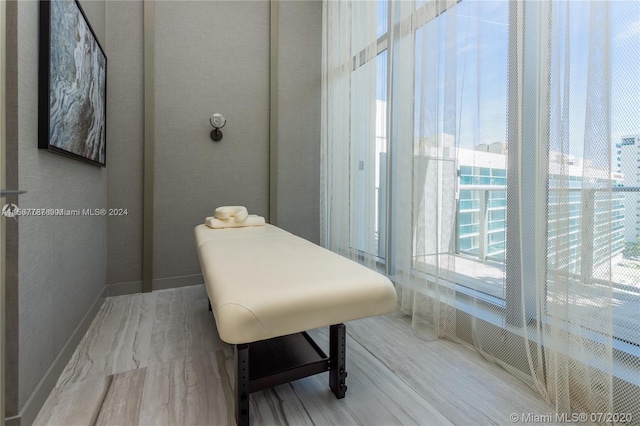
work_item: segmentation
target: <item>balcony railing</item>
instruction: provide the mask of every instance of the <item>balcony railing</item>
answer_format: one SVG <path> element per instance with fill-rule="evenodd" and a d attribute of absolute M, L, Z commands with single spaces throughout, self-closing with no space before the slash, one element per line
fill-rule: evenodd
<path fill-rule="evenodd" d="M 625 247 L 624 237 L 625 229 L 624 193 L 640 193 L 640 187 L 615 187 L 611 188 L 569 188 L 561 191 L 568 191 L 568 196 L 559 199 L 560 191 L 549 190 L 548 223 L 549 255 L 562 254 L 554 258 L 563 259 L 563 264 L 549 265 L 557 269 L 572 270 L 579 266 L 580 274 L 586 283 L 594 277 L 594 269 L 604 262 L 610 262 L 614 259 L 621 260 L 621 254 Z M 506 185 L 460 185 L 456 217 L 456 253 L 474 257 L 481 261 L 491 261 L 503 263 L 506 246 Z M 564 210 L 561 215 L 562 219 L 558 218 L 560 209 Z M 610 190 L 615 196 L 607 195 Z"/>
<path fill-rule="evenodd" d="M 478 258 L 483 261 L 488 260 L 504 262 L 506 223 L 506 185 L 460 185 L 457 209 L 456 244 L 456 252 L 460 254 L 467 254 Z"/>

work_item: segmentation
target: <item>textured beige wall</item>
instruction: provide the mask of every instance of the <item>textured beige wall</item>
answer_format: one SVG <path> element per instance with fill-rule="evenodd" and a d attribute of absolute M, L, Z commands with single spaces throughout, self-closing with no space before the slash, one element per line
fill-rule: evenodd
<path fill-rule="evenodd" d="M 278 226 L 319 244 L 320 210 L 320 134 L 321 102 L 322 0 L 307 0 L 305 1 L 280 1 L 278 8 L 278 112 L 278 170 L 277 191 L 278 197 L 277 210 Z"/>
<path fill-rule="evenodd" d="M 17 402 L 7 414 L 11 415 L 24 406 L 55 359 L 103 290 L 106 282 L 106 251 L 107 217 L 19 217 L 18 280 L 12 284 L 17 294 L 18 318 L 12 319 L 18 323 L 18 389 Z M 17 4 L 17 55 L 18 59 L 17 88 L 18 117 L 17 132 L 19 187 L 28 191 L 19 198 L 20 208 L 106 208 L 106 169 L 37 149 L 38 88 L 38 2 L 20 0 Z M 82 5 L 102 45 L 105 40 L 105 14 L 104 1 L 83 1 Z"/>
<path fill-rule="evenodd" d="M 192 230 L 219 205 L 246 205 L 250 212 L 265 216 L 268 212 L 269 98 L 269 1 L 164 1 L 155 3 L 155 74 L 155 175 L 154 280 L 201 274 Z M 213 112 L 222 113 L 227 119 L 223 140 L 216 143 L 211 140 L 209 118 Z"/>
<path fill-rule="evenodd" d="M 127 209 L 127 216 L 108 216 L 107 277 L 107 284 L 118 284 L 142 281 L 143 146 L 144 138 L 143 55 L 143 0 L 132 1 L 108 1 L 106 7 L 106 30 L 108 35 L 106 45 L 108 58 L 107 121 L 107 162 L 108 166 L 107 193 L 107 205 L 111 208 Z"/>
<path fill-rule="evenodd" d="M 200 271 L 193 239 L 193 227 L 220 204 L 243 204 L 257 214 L 268 215 L 269 165 L 269 1 L 164 1 L 155 3 L 156 132 L 155 155 L 154 288 L 198 282 Z M 277 187 L 279 196 L 278 213 L 279 225 L 313 241 L 318 241 L 319 222 L 321 0 L 280 2 L 278 118 L 279 164 Z M 116 284 L 141 281 L 142 230 L 143 69 L 141 1 L 106 3 L 109 60 L 108 159 L 108 206 L 128 208 L 129 216 L 109 219 L 107 284 Z M 208 118 L 214 112 L 222 112 L 228 119 L 223 140 L 217 144 L 210 140 Z"/>

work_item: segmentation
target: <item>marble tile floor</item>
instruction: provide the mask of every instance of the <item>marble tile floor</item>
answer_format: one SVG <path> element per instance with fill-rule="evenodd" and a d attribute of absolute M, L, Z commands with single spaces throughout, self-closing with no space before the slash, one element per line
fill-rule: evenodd
<path fill-rule="evenodd" d="M 233 425 L 233 380 L 232 347 L 219 340 L 213 318 L 208 308 L 204 285 L 108 298 L 105 302 L 59 379 L 34 423 L 40 425 Z M 531 389 L 497 366 L 489 363 L 473 350 L 445 340 L 424 341 L 416 338 L 405 319 L 389 315 L 348 323 L 347 381 L 348 391 L 345 399 L 337 400 L 329 390 L 327 373 L 300 380 L 250 395 L 252 425 L 510 425 L 509 413 L 549 414 L 552 410 L 537 398 Z M 309 332 L 322 347 L 328 350 L 328 328 Z"/>

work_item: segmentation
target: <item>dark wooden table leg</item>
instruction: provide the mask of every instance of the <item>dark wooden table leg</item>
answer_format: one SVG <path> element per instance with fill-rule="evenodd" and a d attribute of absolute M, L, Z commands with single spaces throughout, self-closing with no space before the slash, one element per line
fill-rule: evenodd
<path fill-rule="evenodd" d="M 346 326 L 343 324 L 338 324 L 330 326 L 330 374 L 329 383 L 332 391 L 338 399 L 344 398 L 347 390 L 346 381 L 347 374 L 346 369 Z"/>
<path fill-rule="evenodd" d="M 238 426 L 249 426 L 249 344 L 240 344 L 234 346 L 235 370 L 235 413 L 236 421 Z"/>

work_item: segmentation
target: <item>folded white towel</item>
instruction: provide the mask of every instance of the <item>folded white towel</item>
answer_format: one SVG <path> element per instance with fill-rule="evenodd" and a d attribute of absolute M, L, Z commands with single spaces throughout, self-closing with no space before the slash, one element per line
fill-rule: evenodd
<path fill-rule="evenodd" d="M 245 220 L 241 221 L 237 221 L 234 217 L 229 217 L 228 219 L 222 220 L 215 217 L 207 217 L 205 220 L 205 224 L 209 227 L 215 229 L 234 228 L 256 226 L 265 226 L 265 221 L 264 217 L 259 216 L 255 215 L 248 215 Z"/>
<path fill-rule="evenodd" d="M 243 221 L 247 218 L 248 214 L 246 207 L 242 206 L 224 206 L 216 208 L 214 213 L 214 217 L 218 219 L 225 220 L 234 217 L 238 221 Z"/>

